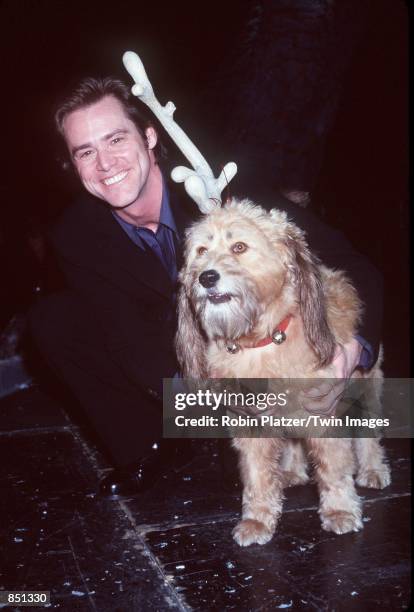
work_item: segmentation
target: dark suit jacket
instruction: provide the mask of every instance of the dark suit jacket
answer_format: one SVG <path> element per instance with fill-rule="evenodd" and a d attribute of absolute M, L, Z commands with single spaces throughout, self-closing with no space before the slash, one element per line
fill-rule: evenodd
<path fill-rule="evenodd" d="M 162 377 L 172 377 L 178 370 L 173 341 L 177 323 L 172 319 L 174 287 L 159 260 L 150 252 L 143 251 L 133 243 L 113 217 L 107 205 L 86 193 L 74 206 L 65 212 L 53 234 L 53 242 L 69 287 L 80 295 L 92 308 L 111 357 L 129 378 L 154 397 L 161 394 Z M 306 231 L 309 244 L 327 266 L 346 270 L 356 286 L 369 313 L 359 333 L 370 343 L 377 355 L 381 333 L 382 303 L 382 279 L 374 267 L 354 249 L 341 233 L 328 227 L 308 211 L 293 204 L 281 196 L 275 196 L 270 205 L 287 211 L 289 218 Z M 197 217 L 196 206 L 184 194 L 178 198 L 171 192 L 171 205 L 180 233 L 192 219 Z M 182 252 L 177 243 L 177 254 Z"/>
<path fill-rule="evenodd" d="M 144 251 L 133 243 L 113 216 L 108 206 L 97 198 L 85 193 L 72 207 L 66 210 L 52 233 L 52 241 L 68 286 L 80 296 L 96 316 L 96 321 L 111 357 L 128 377 L 153 397 L 161 397 L 162 377 L 172 377 L 179 369 L 175 356 L 173 340 L 176 328 L 174 297 L 176 289 L 158 258 L 149 250 Z M 179 198 L 170 190 L 170 201 L 178 232 L 182 235 L 184 228 L 197 216 L 196 207 L 184 196 Z M 177 241 L 176 248 L 179 269 L 182 257 L 180 241 Z"/>

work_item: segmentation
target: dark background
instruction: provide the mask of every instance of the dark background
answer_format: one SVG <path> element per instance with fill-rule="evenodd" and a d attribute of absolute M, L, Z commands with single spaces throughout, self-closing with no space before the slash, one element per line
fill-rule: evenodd
<path fill-rule="evenodd" d="M 120 59 L 127 48 L 139 52 L 160 101 L 173 100 L 177 107 L 175 116 L 216 170 L 230 159 L 239 163 L 239 173 L 231 185 L 231 192 L 270 203 L 273 189 L 300 189 L 313 192 L 313 207 L 331 223 L 343 229 L 359 250 L 367 255 L 383 271 L 386 282 L 384 336 L 386 352 L 385 370 L 388 376 L 408 376 L 409 291 L 407 110 L 408 106 L 407 10 L 403 0 L 270 0 L 155 3 L 124 0 L 108 3 L 93 0 L 69 3 L 49 0 L 7 0 L 0 4 L 2 76 L 2 162 L 0 240 L 3 273 L 0 323 L 2 327 L 16 310 L 24 310 L 33 298 L 32 288 L 42 273 L 42 241 L 38 240 L 78 189 L 77 183 L 60 169 L 56 159 L 59 150 L 52 120 L 53 106 L 71 81 L 89 75 L 114 75 L 129 80 Z M 176 155 L 173 144 L 170 148 L 173 159 Z"/>

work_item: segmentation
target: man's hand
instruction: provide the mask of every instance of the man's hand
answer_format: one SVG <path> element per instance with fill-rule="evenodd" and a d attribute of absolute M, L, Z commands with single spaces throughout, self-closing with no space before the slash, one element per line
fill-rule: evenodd
<path fill-rule="evenodd" d="M 337 345 L 332 363 L 333 372 L 330 379 L 323 378 L 315 379 L 314 386 L 305 391 L 299 392 L 299 400 L 302 408 L 306 410 L 313 415 L 319 416 L 330 416 L 334 415 L 337 404 L 346 387 L 350 377 L 359 363 L 362 347 L 357 340 L 353 338 L 352 340 L 344 345 Z M 280 407 L 269 407 L 260 411 L 256 406 L 243 406 L 235 405 L 228 408 L 234 413 L 245 416 L 257 417 L 259 415 L 280 415 L 281 411 Z"/>
<path fill-rule="evenodd" d="M 301 402 L 304 408 L 310 413 L 314 415 L 330 416 L 334 415 L 337 403 L 344 391 L 350 377 L 359 363 L 362 347 L 354 337 L 352 340 L 344 345 L 337 345 L 332 365 L 334 371 L 332 375 L 332 379 L 326 380 L 305 392 L 301 393 Z"/>

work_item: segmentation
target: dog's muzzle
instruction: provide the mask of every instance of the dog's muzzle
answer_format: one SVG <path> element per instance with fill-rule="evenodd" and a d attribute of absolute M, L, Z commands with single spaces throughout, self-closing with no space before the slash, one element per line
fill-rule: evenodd
<path fill-rule="evenodd" d="M 199 281 L 202 286 L 207 290 L 207 298 L 210 303 L 215 304 L 221 304 L 230 301 L 232 297 L 229 293 L 222 293 L 217 290 L 216 286 L 221 277 L 217 270 L 210 269 L 203 272 L 199 275 Z"/>

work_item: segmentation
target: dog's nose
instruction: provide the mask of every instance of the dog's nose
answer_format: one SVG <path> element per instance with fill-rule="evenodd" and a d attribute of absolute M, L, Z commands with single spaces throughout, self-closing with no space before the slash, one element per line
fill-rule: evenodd
<path fill-rule="evenodd" d="M 216 284 L 220 277 L 219 273 L 216 270 L 213 269 L 205 271 L 199 275 L 199 282 L 201 283 L 203 287 L 207 288 L 211 288 L 212 287 Z"/>

